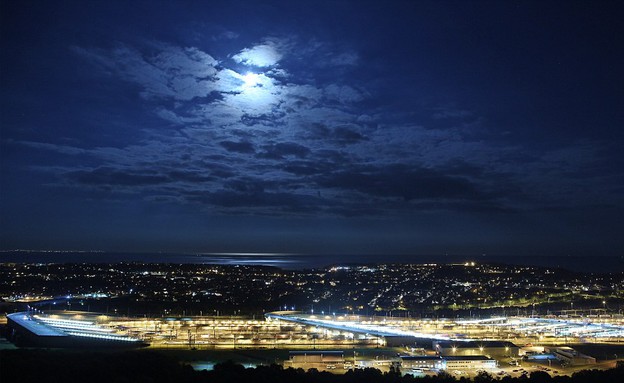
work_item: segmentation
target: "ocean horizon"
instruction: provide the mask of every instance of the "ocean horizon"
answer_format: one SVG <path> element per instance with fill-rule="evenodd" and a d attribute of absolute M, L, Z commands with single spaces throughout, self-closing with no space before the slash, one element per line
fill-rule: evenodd
<path fill-rule="evenodd" d="M 0 251 L 0 263 L 116 263 L 123 262 L 240 265 L 271 266 L 291 270 L 321 268 L 338 265 L 375 264 L 452 264 L 469 262 L 532 266 L 551 268 L 560 268 L 576 272 L 609 273 L 624 272 L 624 256 L 520 256 L 498 255 L 423 255 L 357 254 L 337 255 L 325 254 L 253 253 L 135 253 L 90 251 L 84 252 L 74 251 Z"/>

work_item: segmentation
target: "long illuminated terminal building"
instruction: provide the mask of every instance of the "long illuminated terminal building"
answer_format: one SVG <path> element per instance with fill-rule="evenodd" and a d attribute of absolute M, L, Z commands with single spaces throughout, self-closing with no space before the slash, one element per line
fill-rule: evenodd
<path fill-rule="evenodd" d="M 80 347 L 109 347 L 130 348 L 148 346 L 142 340 L 124 335 L 116 334 L 114 329 L 102 326 L 90 321 L 69 319 L 38 315 L 31 312 L 19 312 L 7 315 L 8 338 L 17 345 L 22 346 L 55 347 L 65 348 Z"/>

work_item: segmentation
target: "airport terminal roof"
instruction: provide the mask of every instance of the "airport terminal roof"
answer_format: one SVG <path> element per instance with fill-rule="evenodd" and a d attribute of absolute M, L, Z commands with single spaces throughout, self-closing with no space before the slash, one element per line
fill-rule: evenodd
<path fill-rule="evenodd" d="M 38 336 L 53 336 L 64 337 L 69 335 L 61 331 L 32 319 L 32 317 L 28 313 L 22 312 L 17 313 L 9 314 L 8 313 L 7 317 L 12 320 L 19 325 Z"/>

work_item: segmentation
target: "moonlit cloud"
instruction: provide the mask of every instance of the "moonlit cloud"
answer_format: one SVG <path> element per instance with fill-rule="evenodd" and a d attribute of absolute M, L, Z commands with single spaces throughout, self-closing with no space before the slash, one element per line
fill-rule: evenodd
<path fill-rule="evenodd" d="M 232 40 L 236 39 L 241 35 L 237 33 L 232 31 L 222 31 L 222 32 L 217 34 L 217 35 L 212 36 L 212 39 L 216 41 L 219 40 Z"/>
<path fill-rule="evenodd" d="M 335 84 L 331 84 L 324 89 L 326 97 L 331 100 L 343 103 L 351 103 L 363 100 L 363 95 L 359 92 L 353 88 L 349 86 L 340 86 Z"/>
<path fill-rule="evenodd" d="M 125 45 L 120 45 L 110 51 L 95 49 L 74 48 L 75 52 L 100 65 L 108 71 L 112 71 L 128 81 L 139 84 L 143 87 L 142 95 L 146 98 L 153 98 L 172 97 L 176 99 L 185 101 L 198 97 L 204 97 L 210 93 L 213 84 L 212 77 L 217 74 L 217 61 L 209 55 L 194 48 L 182 48 L 159 43 L 160 53 L 153 55 L 142 54 L 139 50 Z"/>
<path fill-rule="evenodd" d="M 258 45 L 251 48 L 246 48 L 231 58 L 239 63 L 252 66 L 263 67 L 268 67 L 276 65 L 283 57 L 275 43 L 270 42 Z"/>
<path fill-rule="evenodd" d="M 59 174 L 69 182 L 85 187 L 133 191 L 146 196 L 219 207 L 223 212 L 235 213 L 254 204 L 264 214 L 280 214 L 286 210 L 293 214 L 310 214 L 312 206 L 326 214 L 350 215 L 388 212 L 406 209 L 454 209 L 498 210 L 521 209 L 527 196 L 512 190 L 514 185 L 533 182 L 522 177 L 523 170 L 506 165 L 504 159 L 522 151 L 521 147 L 495 146 L 470 138 L 474 133 L 462 119 L 474 119 L 472 112 L 446 106 L 436 107 L 431 119 L 456 121 L 456 126 L 440 129 L 414 124 L 397 124 L 380 114 L 363 114 L 357 105 L 367 100 L 369 92 L 360 84 L 295 80 L 287 68 L 240 72 L 195 47 L 182 48 L 154 42 L 149 48 L 157 47 L 157 52 L 145 55 L 140 48 L 121 45 L 112 50 L 76 48 L 76 52 L 95 64 L 115 73 L 123 80 L 140 86 L 148 104 L 162 121 L 177 126 L 177 130 L 160 132 L 151 138 L 120 148 L 83 149 L 39 143 L 24 143 L 34 148 L 44 148 L 66 154 L 82 154 L 98 159 L 99 165 L 72 170 L 66 168 Z M 242 50 L 231 58 L 239 63 L 260 68 L 274 66 L 291 52 L 296 55 L 297 48 L 267 38 L 263 43 Z M 326 61 L 325 65 L 355 64 L 357 53 L 345 53 Z M 533 167 L 553 160 L 554 156 L 565 158 L 561 153 L 536 154 Z M 328 44 L 316 43 L 320 55 L 328 51 Z M 170 100 L 176 104 L 165 108 L 159 100 Z M 370 202 L 378 207 L 373 210 L 361 208 Z M 304 203 L 310 194 L 318 196 Z M 310 54 L 311 46 L 301 50 Z"/>

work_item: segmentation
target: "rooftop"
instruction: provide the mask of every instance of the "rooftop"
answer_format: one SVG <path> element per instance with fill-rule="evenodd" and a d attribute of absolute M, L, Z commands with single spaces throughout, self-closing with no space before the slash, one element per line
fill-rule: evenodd
<path fill-rule="evenodd" d="M 53 336 L 64 337 L 69 335 L 61 331 L 54 328 L 41 323 L 35 320 L 29 315 L 23 312 L 8 314 L 7 317 L 26 329 L 31 332 L 38 336 Z"/>
<path fill-rule="evenodd" d="M 494 360 L 484 355 L 474 355 L 472 356 L 444 356 L 444 359 L 448 361 L 467 360 L 479 361 L 480 360 Z"/>

